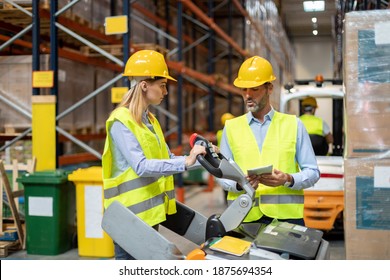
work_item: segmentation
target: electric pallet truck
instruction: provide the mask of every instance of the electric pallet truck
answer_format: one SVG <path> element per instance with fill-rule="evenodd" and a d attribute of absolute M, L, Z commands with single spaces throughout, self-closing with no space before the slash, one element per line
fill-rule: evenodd
<path fill-rule="evenodd" d="M 322 238 L 323 232 L 318 230 L 275 220 L 269 225 L 242 222 L 252 207 L 256 192 L 247 180 L 245 175 L 234 161 L 214 152 L 211 143 L 199 135 L 193 134 L 190 139 L 191 146 L 198 144 L 206 147 L 206 155 L 198 155 L 197 159 L 202 166 L 215 177 L 229 179 L 237 182 L 245 192 L 232 202 L 224 212 L 220 215 L 215 214 L 208 218 L 196 211 L 177 201 L 177 213 L 173 215 L 168 215 L 166 220 L 161 225 L 192 242 L 200 246 L 186 256 L 172 243 L 157 231 L 148 225 L 120 203 L 115 201 L 105 210 L 102 222 L 102 227 L 113 240 L 136 259 L 153 260 L 151 259 L 164 260 L 200 259 L 210 260 L 214 259 L 259 260 L 312 259 L 320 260 L 329 259 L 329 243 Z M 236 241 L 237 246 L 241 246 L 240 239 L 250 246 L 239 254 L 228 250 L 215 250 L 213 245 L 221 241 L 226 236 L 230 236 L 232 241 Z"/>

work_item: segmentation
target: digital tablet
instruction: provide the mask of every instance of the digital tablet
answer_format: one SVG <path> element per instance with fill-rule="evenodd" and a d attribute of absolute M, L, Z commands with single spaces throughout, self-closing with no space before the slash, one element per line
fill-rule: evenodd
<path fill-rule="evenodd" d="M 273 169 L 273 165 L 269 165 L 267 166 L 259 167 L 247 170 L 249 176 L 250 175 L 256 175 L 267 174 L 271 174 Z"/>

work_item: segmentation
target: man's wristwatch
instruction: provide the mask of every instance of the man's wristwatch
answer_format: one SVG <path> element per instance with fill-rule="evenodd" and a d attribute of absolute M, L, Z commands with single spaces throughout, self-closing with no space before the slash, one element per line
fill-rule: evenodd
<path fill-rule="evenodd" d="M 287 179 L 288 180 L 284 183 L 284 187 L 291 188 L 294 184 L 294 180 L 293 176 L 289 175 L 290 178 L 291 176 L 291 181 Z"/>

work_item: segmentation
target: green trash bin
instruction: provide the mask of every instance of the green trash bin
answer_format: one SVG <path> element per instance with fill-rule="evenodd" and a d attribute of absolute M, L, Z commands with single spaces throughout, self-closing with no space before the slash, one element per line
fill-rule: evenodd
<path fill-rule="evenodd" d="M 75 194 L 75 185 L 67 179 L 68 173 L 62 170 L 55 170 L 51 171 L 40 171 L 30 174 L 26 174 L 16 180 L 24 185 L 25 207 L 26 239 L 26 248 L 28 254 L 46 255 L 57 255 L 65 252 L 71 249 L 76 235 Z"/>

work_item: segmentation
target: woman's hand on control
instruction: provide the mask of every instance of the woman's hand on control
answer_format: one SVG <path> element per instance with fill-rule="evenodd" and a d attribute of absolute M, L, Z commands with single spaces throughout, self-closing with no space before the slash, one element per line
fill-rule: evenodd
<path fill-rule="evenodd" d="M 186 167 L 192 166 L 196 161 L 196 157 L 200 154 L 205 155 L 206 153 L 205 147 L 200 145 L 194 145 L 194 146 L 191 150 L 189 155 L 186 157 L 185 162 Z"/>

